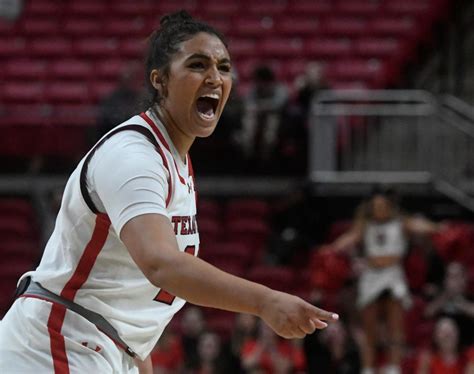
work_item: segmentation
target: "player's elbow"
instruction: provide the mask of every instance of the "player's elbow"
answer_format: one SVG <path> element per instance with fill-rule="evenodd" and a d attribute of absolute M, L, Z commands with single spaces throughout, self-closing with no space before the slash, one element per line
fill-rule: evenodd
<path fill-rule="evenodd" d="M 154 285 L 161 288 L 165 288 L 169 281 L 175 277 L 176 272 L 179 267 L 179 262 L 180 252 L 176 251 L 176 253 L 170 253 L 163 255 L 155 256 L 147 261 L 144 262 L 140 268 L 143 273 L 148 280 Z"/>

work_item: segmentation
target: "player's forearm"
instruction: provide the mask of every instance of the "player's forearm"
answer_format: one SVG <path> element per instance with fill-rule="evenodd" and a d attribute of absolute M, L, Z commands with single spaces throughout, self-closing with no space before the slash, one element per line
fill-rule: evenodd
<path fill-rule="evenodd" d="M 162 262 L 160 267 L 155 269 L 148 277 L 152 283 L 165 290 L 194 304 L 237 312 L 259 315 L 263 304 L 270 293 L 270 289 L 257 283 L 251 282 L 224 272 L 198 258 L 182 253 L 178 253 L 174 256 Z"/>

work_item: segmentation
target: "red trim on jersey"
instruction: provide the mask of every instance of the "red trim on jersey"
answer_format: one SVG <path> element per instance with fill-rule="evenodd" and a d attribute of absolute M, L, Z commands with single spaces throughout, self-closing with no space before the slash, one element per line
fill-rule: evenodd
<path fill-rule="evenodd" d="M 52 306 L 47 325 L 49 336 L 50 334 L 50 347 L 53 360 L 54 372 L 56 374 L 69 374 L 69 366 L 67 357 L 64 336 L 60 333 L 67 309 L 63 306 L 58 304 L 52 304 Z"/>
<path fill-rule="evenodd" d="M 158 137 L 160 141 L 172 155 L 170 147 L 166 141 L 166 140 L 158 127 L 153 121 L 147 114 L 142 112 L 140 115 L 152 128 L 152 129 Z M 185 180 L 180 174 L 177 165 L 176 161 L 173 156 L 173 160 L 176 170 L 177 174 L 181 183 L 186 186 L 186 182 Z"/>
<path fill-rule="evenodd" d="M 95 221 L 95 226 L 90 240 L 85 249 L 73 274 L 62 290 L 60 296 L 73 301 L 77 292 L 86 281 L 101 250 L 105 244 L 108 235 L 111 222 L 107 215 L 103 214 L 98 214 Z M 50 337 L 51 351 L 54 366 L 55 374 L 69 374 L 69 369 L 64 338 L 61 334 L 61 329 L 66 313 L 66 308 L 59 304 L 53 302 L 47 325 Z"/>
<path fill-rule="evenodd" d="M 80 289 L 87 279 L 98 256 L 106 241 L 111 223 L 107 215 L 103 214 L 97 214 L 95 226 L 91 239 L 87 245 L 80 259 L 74 274 L 66 284 L 60 295 L 60 296 L 72 301 L 73 301 L 78 290 Z"/>
<path fill-rule="evenodd" d="M 191 158 L 188 154 L 187 158 L 188 164 L 188 172 L 190 177 L 192 177 L 194 190 L 196 206 L 197 206 L 198 202 L 198 195 L 197 191 L 196 182 L 194 174 L 194 172 L 192 164 Z"/>

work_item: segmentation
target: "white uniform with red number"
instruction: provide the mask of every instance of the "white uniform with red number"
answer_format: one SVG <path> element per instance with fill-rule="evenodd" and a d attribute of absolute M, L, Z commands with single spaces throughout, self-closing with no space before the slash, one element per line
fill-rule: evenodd
<path fill-rule="evenodd" d="M 79 164 L 67 183 L 54 231 L 48 243 L 38 268 L 28 274 L 45 288 L 101 315 L 113 325 L 123 340 L 143 359 L 148 355 L 174 314 L 185 304 L 184 300 L 172 296 L 149 282 L 134 262 L 120 239 L 120 231 L 130 219 L 143 214 L 155 213 L 167 216 L 173 225 L 180 250 L 197 255 L 199 242 L 196 218 L 196 195 L 191 164 L 189 158 L 183 163 L 160 121 L 150 111 L 134 117 L 119 126 L 140 125 L 151 131 L 159 145 L 158 149 L 140 132 L 130 130 L 116 133 L 98 147 L 87 168 L 87 192 L 101 214 L 95 215 L 81 193 L 80 176 L 84 159 Z M 70 372 L 82 372 L 97 368 L 98 372 L 126 372 L 135 368 L 130 357 L 86 319 L 58 305 L 28 297 L 18 299 L 0 325 L 0 372 L 53 372 L 53 366 L 58 373 L 67 366 Z M 160 243 L 156 243 L 156 251 L 160 250 Z"/>
<path fill-rule="evenodd" d="M 359 278 L 358 291 L 358 306 L 363 307 L 374 301 L 385 291 L 389 291 L 392 296 L 405 302 L 409 302 L 409 291 L 404 272 L 401 264 L 397 264 L 392 266 L 383 268 L 375 268 L 369 267 L 364 270 Z M 368 223 L 364 233 L 363 244 L 365 257 L 390 256 L 404 256 L 407 248 L 407 244 L 402 222 L 399 218 L 383 223 Z"/>

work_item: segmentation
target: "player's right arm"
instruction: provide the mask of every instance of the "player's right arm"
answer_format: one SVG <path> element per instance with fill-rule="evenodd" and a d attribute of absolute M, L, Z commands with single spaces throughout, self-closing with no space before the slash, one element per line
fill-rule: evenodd
<path fill-rule="evenodd" d="M 168 218 L 159 214 L 145 214 L 132 219 L 123 226 L 120 236 L 135 262 L 152 284 L 165 290 L 194 304 L 236 312 L 249 313 L 260 317 L 278 334 L 286 338 L 300 338 L 304 336 L 327 326 L 326 322 L 337 319 L 337 315 L 320 309 L 295 296 L 273 290 L 264 286 L 232 275 L 224 272 L 198 258 L 179 251 L 172 226 Z"/>
<path fill-rule="evenodd" d="M 172 225 L 167 215 L 166 198 L 169 194 L 168 171 L 162 159 L 152 144 L 140 134 L 126 132 L 115 135 L 98 149 L 89 166 L 88 182 L 91 194 L 108 215 L 114 228 L 127 248 L 136 264 L 152 284 L 188 301 L 195 304 L 237 312 L 249 313 L 259 316 L 279 334 L 285 337 L 301 337 L 317 328 L 325 328 L 326 322 L 334 319 L 333 314 L 319 309 L 297 297 L 273 290 L 263 286 L 226 273 L 195 257 L 179 251 L 178 245 Z"/>

